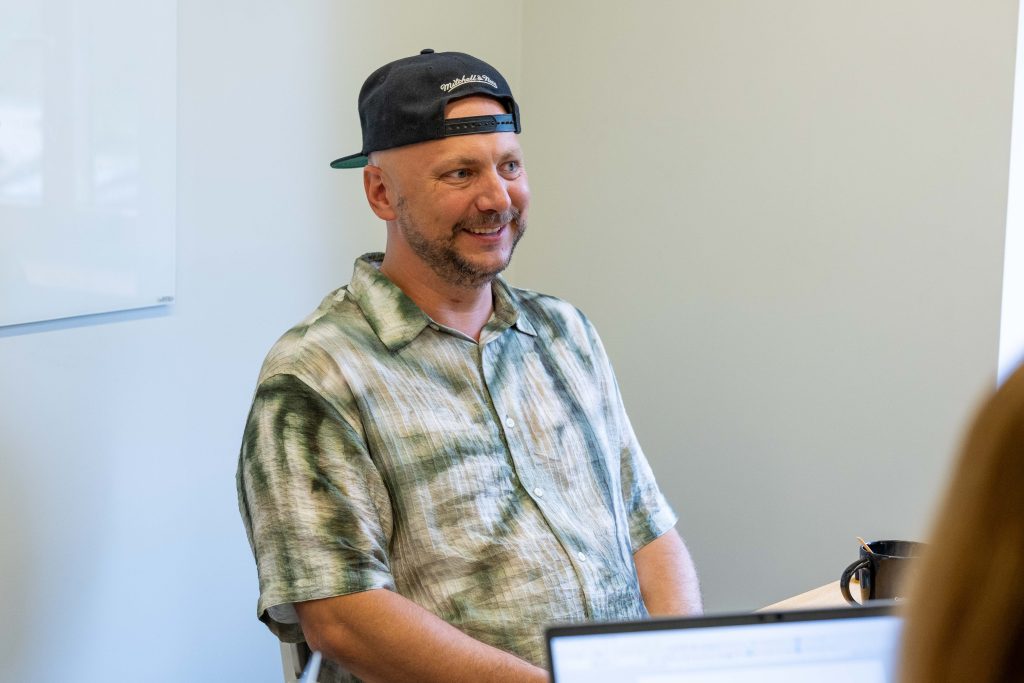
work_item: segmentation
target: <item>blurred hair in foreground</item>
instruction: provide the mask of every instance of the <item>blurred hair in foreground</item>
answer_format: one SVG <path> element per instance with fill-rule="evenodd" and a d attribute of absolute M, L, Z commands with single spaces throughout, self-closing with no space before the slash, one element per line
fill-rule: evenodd
<path fill-rule="evenodd" d="M 901 671 L 902 683 L 938 683 L 949 681 L 980 683 L 1024 681 L 1024 366 L 1019 366 L 984 402 L 966 436 L 930 538 L 929 548 L 908 607 Z"/>

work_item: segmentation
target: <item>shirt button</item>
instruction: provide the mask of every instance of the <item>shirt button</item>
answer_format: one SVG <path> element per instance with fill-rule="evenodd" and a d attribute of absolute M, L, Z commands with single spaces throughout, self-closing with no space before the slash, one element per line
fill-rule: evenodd
<path fill-rule="evenodd" d="M 586 562 L 587 558 L 586 554 L 581 551 L 577 553 L 577 555 L 578 559 L 582 562 Z"/>
<path fill-rule="evenodd" d="M 540 498 L 544 496 L 544 490 L 538 487 L 534 489 L 534 493 L 536 497 Z"/>
<path fill-rule="evenodd" d="M 505 423 L 506 427 L 510 429 L 515 427 L 515 421 L 511 417 L 507 417 L 509 418 L 506 418 Z"/>

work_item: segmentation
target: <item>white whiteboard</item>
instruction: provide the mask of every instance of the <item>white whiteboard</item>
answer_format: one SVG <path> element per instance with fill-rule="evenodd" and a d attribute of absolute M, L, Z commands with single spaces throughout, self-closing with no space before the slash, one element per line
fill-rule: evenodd
<path fill-rule="evenodd" d="M 0 0 L 0 326 L 166 304 L 174 300 L 175 243 L 176 111 L 176 0 L 119 1 L 115 0 Z"/>

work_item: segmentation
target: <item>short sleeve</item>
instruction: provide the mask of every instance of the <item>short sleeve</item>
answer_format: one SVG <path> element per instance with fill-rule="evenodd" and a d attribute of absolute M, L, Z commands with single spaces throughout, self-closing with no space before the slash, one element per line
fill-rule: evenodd
<path fill-rule="evenodd" d="M 621 426 L 623 439 L 621 449 L 621 471 L 622 493 L 625 504 L 629 526 L 630 541 L 634 552 L 646 545 L 674 527 L 677 521 L 677 516 L 658 487 L 653 473 L 634 434 L 627 415 L 623 409 L 621 413 Z"/>
<path fill-rule="evenodd" d="M 326 400 L 294 375 L 280 374 L 265 379 L 257 389 L 246 425 L 237 474 L 239 506 L 257 565 L 260 592 L 257 609 L 258 617 L 282 640 L 293 643 L 303 639 L 292 603 L 382 588 L 395 589 L 387 552 L 392 529 L 391 508 L 387 491 L 359 432 Z"/>
<path fill-rule="evenodd" d="M 602 342 L 593 326 L 587 321 L 592 342 L 603 364 L 608 401 L 609 423 L 613 425 L 618 439 L 621 490 L 629 526 L 630 542 L 634 553 L 675 526 L 678 518 L 659 488 L 652 470 L 645 456 L 629 420 L 614 372 Z"/>

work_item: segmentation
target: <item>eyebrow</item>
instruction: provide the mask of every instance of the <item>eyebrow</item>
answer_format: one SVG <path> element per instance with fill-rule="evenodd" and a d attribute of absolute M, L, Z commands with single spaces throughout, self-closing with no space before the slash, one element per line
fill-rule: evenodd
<path fill-rule="evenodd" d="M 480 158 L 469 156 L 462 155 L 458 156 L 446 157 L 438 161 L 433 167 L 437 168 L 455 166 L 476 166 L 481 162 Z M 522 156 L 521 151 L 517 149 L 508 149 L 497 156 L 498 161 L 502 162 L 512 158 L 517 158 Z"/>
<path fill-rule="evenodd" d="M 438 164 L 438 166 L 472 166 L 478 164 L 479 160 L 473 157 L 465 156 L 456 156 L 442 159 Z"/>

